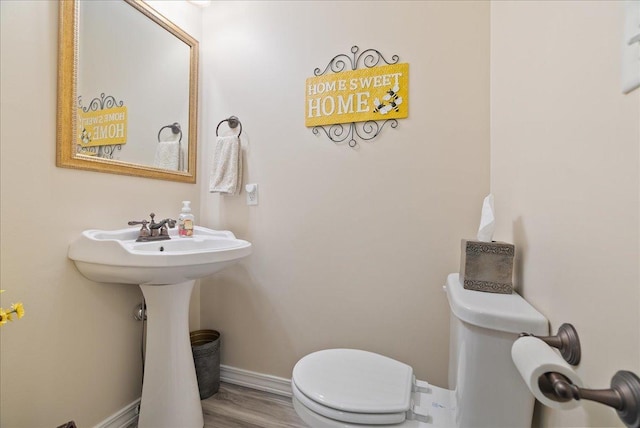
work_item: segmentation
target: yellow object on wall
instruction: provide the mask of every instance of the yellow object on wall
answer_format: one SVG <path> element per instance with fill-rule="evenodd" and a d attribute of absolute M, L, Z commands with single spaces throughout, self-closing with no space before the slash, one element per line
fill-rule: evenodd
<path fill-rule="evenodd" d="M 305 125 L 308 127 L 344 123 L 405 118 L 408 117 L 408 81 L 409 63 L 396 64 L 348 71 L 308 78 L 306 82 L 305 93 Z"/>
<path fill-rule="evenodd" d="M 127 140 L 127 106 L 120 106 L 107 109 L 86 112 L 81 108 L 78 109 L 78 144 L 82 147 L 91 147 L 107 145 L 125 144 Z"/>

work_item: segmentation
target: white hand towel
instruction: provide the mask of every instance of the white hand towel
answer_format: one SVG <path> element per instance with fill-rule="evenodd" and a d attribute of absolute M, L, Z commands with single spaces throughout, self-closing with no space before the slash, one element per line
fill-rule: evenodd
<path fill-rule="evenodd" d="M 156 150 L 154 162 L 154 167 L 159 168 L 173 170 L 178 170 L 180 161 L 180 146 L 178 141 L 163 141 L 158 143 Z"/>
<path fill-rule="evenodd" d="M 233 195 L 240 192 L 242 177 L 242 152 L 240 142 L 238 136 L 224 136 L 217 138 L 213 161 L 212 172 L 211 170 L 209 191 Z"/>

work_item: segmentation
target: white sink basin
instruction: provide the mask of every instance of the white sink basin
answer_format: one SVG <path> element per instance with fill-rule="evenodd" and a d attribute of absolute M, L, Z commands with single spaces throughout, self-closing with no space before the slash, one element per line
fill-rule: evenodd
<path fill-rule="evenodd" d="M 250 254 L 252 245 L 248 241 L 237 239 L 231 231 L 216 231 L 196 225 L 193 238 L 180 238 L 175 230 L 170 230 L 170 240 L 143 242 L 135 242 L 140 229 L 136 227 L 112 231 L 96 230 L 86 230 L 69 246 L 68 257 L 74 261 L 78 269 L 85 277 L 96 282 L 157 285 L 174 284 L 208 276 Z"/>

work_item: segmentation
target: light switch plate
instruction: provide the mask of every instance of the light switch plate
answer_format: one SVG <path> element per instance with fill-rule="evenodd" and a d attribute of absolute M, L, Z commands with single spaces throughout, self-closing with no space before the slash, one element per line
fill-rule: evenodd
<path fill-rule="evenodd" d="M 247 184 L 245 187 L 246 194 L 247 200 L 247 205 L 258 205 L 258 184 Z"/>

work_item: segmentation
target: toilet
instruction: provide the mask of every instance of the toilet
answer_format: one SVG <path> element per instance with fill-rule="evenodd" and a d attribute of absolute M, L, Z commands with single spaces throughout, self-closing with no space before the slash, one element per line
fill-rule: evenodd
<path fill-rule="evenodd" d="M 531 427 L 534 399 L 511 359 L 511 347 L 521 331 L 543 336 L 548 335 L 548 320 L 515 292 L 511 294 L 488 293 L 464 289 L 457 274 L 450 274 L 444 287 L 450 306 L 450 336 L 448 389 L 431 385 L 427 381 L 416 380 L 411 366 L 376 353 L 355 349 L 333 349 L 321 350 L 307 355 L 298 361 L 293 370 L 291 383 L 294 407 L 300 418 L 313 428 L 334 427 L 470 427 Z"/>

